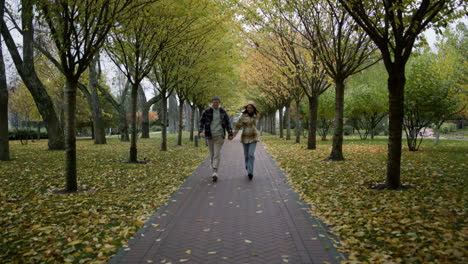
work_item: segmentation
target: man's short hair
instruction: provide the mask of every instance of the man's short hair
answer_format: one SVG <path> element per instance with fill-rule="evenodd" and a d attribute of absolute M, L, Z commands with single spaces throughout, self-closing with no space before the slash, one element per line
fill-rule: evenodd
<path fill-rule="evenodd" d="M 221 101 L 219 97 L 218 96 L 214 96 L 211 101 L 216 100 Z"/>

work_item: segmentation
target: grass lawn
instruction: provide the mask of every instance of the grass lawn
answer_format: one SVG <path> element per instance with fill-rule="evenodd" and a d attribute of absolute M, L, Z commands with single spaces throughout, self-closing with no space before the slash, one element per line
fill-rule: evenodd
<path fill-rule="evenodd" d="M 160 152 L 160 135 L 152 135 L 152 139 L 138 139 L 138 155 L 140 160 L 147 159 L 148 164 L 126 164 L 120 162 L 128 159 L 129 142 L 121 142 L 115 138 L 108 139 L 108 145 L 96 145 L 89 139 L 77 141 L 77 156 L 79 188 L 86 191 L 73 194 L 54 194 L 53 190 L 64 188 L 65 180 L 63 175 L 65 155 L 63 151 L 47 151 L 47 140 L 42 140 L 22 146 L 18 141 L 10 141 L 12 161 L 0 163 L 0 263 L 101 263 L 106 261 L 122 247 L 150 215 L 167 201 L 170 196 L 207 156 L 206 147 L 194 148 L 192 143 L 185 139 L 184 146 L 176 146 L 176 137 L 171 134 L 168 142 L 169 152 Z"/>
<path fill-rule="evenodd" d="M 346 161 L 342 162 L 327 162 L 322 160 L 330 154 L 332 141 L 320 142 L 316 150 L 306 150 L 306 142 L 298 144 L 271 136 L 264 136 L 263 141 L 281 168 L 288 172 L 288 177 L 302 197 L 311 205 L 313 213 L 330 226 L 333 233 L 341 238 L 340 250 L 349 253 L 349 262 L 364 263 L 468 263 L 468 228 L 466 218 L 468 173 L 468 141 L 442 140 L 439 146 L 433 146 L 433 140 L 424 139 L 419 152 L 409 152 L 405 141 L 402 157 L 401 176 L 403 184 L 415 187 L 404 191 L 379 191 L 368 187 L 385 181 L 387 140 L 381 137 L 374 140 L 360 140 L 356 138 L 345 138 L 343 149 Z"/>

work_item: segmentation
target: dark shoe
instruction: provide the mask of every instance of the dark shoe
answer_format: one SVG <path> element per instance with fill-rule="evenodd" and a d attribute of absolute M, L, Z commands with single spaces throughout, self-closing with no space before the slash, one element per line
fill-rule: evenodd
<path fill-rule="evenodd" d="M 249 172 L 248 176 L 249 180 L 252 180 L 253 178 L 253 174 L 250 174 Z"/>
<path fill-rule="evenodd" d="M 216 171 L 214 174 L 213 172 L 212 180 L 213 182 L 217 182 L 218 179 Z"/>

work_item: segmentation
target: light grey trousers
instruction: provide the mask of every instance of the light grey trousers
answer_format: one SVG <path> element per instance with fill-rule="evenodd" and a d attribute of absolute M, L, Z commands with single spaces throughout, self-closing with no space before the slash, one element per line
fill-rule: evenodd
<path fill-rule="evenodd" d="M 215 136 L 210 139 L 208 139 L 208 145 L 210 153 L 211 163 L 211 167 L 212 165 L 213 172 L 217 172 L 219 165 L 221 157 L 221 150 L 224 143 L 224 138 L 221 136 Z"/>

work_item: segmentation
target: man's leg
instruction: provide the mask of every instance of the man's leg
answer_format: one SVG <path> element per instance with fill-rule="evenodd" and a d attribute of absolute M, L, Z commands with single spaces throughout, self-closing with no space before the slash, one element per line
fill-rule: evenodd
<path fill-rule="evenodd" d="M 220 161 L 221 155 L 220 157 L 222 147 L 224 143 L 224 138 L 220 136 L 218 137 L 214 137 L 213 140 L 213 171 L 216 172 L 218 171 Z"/>
<path fill-rule="evenodd" d="M 210 156 L 210 163 L 212 170 L 213 168 L 214 152 L 214 143 L 213 139 L 207 139 L 208 145 Z"/>

